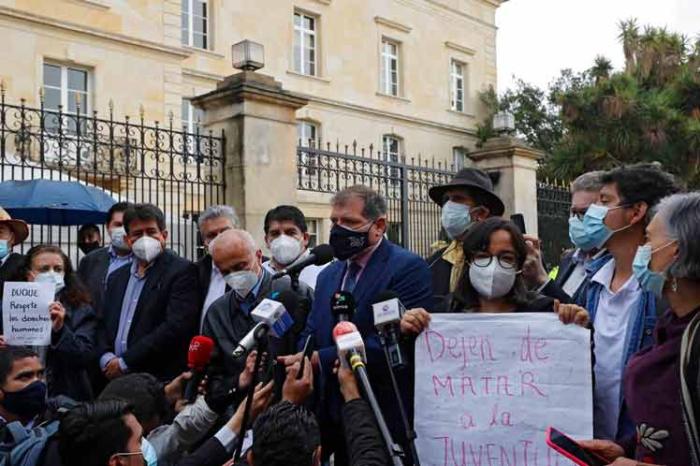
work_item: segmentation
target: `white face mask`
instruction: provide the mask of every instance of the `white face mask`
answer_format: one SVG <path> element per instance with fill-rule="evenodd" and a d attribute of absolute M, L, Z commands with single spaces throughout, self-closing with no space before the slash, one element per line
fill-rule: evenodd
<path fill-rule="evenodd" d="M 232 272 L 224 276 L 224 280 L 228 286 L 242 298 L 246 298 L 258 282 L 258 277 L 256 273 L 248 270 L 244 270 L 242 271 Z"/>
<path fill-rule="evenodd" d="M 150 263 L 158 257 L 162 252 L 162 246 L 160 241 L 149 236 L 141 236 L 133 245 L 132 249 L 135 256 L 139 259 L 148 263 Z"/>
<path fill-rule="evenodd" d="M 515 269 L 507 269 L 502 266 L 496 257 L 492 257 L 490 264 L 486 267 L 482 267 L 472 264 L 469 268 L 469 278 L 472 285 L 479 295 L 487 299 L 500 298 L 509 293 L 513 287 L 517 273 Z"/>
<path fill-rule="evenodd" d="M 110 236 L 111 240 L 111 245 L 116 249 L 120 251 L 128 251 L 129 247 L 126 242 L 126 231 L 124 227 L 116 227 L 109 231 Z"/>
<path fill-rule="evenodd" d="M 65 287 L 64 276 L 65 274 L 53 271 L 38 273 L 33 281 L 40 283 L 49 283 L 55 285 L 55 293 L 59 292 Z"/>
<path fill-rule="evenodd" d="M 301 255 L 302 249 L 302 242 L 290 236 L 282 235 L 273 240 L 270 244 L 270 248 L 273 258 L 279 265 L 286 266 L 292 263 Z"/>

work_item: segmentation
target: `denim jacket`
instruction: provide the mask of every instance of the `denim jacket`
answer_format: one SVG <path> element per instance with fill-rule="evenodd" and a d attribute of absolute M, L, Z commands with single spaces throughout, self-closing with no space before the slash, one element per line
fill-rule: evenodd
<path fill-rule="evenodd" d="M 652 292 L 643 291 L 636 312 L 630 313 L 631 322 L 627 333 L 625 346 L 624 363 L 625 369 L 629 360 L 634 354 L 642 349 L 652 345 L 654 340 L 653 333 L 659 312 L 663 312 L 663 308 L 659 308 L 656 298 Z M 609 253 L 590 262 L 586 267 L 587 277 L 585 282 L 578 294 L 577 304 L 585 308 L 590 316 L 590 322 L 594 323 L 601 293 L 604 287 L 599 283 L 592 281 L 593 276 L 613 258 Z M 620 390 L 620 405 L 622 411 L 619 416 L 617 437 L 621 438 L 634 432 L 634 426 L 625 412 L 625 408 L 623 390 Z"/>

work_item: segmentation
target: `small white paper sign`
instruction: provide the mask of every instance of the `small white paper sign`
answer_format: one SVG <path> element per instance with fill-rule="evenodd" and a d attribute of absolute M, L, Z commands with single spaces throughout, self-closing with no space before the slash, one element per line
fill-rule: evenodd
<path fill-rule="evenodd" d="M 48 308 L 50 303 L 54 301 L 55 287 L 52 283 L 21 282 L 5 282 L 2 304 L 2 312 L 4 336 L 6 343 L 11 346 L 49 346 L 51 339 L 51 322 Z"/>
<path fill-rule="evenodd" d="M 574 464 L 545 445 L 545 430 L 550 425 L 577 439 L 592 438 L 592 385 L 590 331 L 574 325 L 562 325 L 555 314 L 533 313 L 514 314 L 452 314 L 434 315 L 429 328 L 416 340 L 415 424 L 419 457 L 423 465 L 456 466 L 486 465 L 491 466 L 527 465 L 532 466 L 561 466 Z"/>

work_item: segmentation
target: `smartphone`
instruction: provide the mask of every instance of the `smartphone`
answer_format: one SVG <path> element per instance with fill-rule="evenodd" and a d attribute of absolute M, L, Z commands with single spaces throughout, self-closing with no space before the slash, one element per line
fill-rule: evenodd
<path fill-rule="evenodd" d="M 306 340 L 304 345 L 303 354 L 299 371 L 297 375 L 297 380 L 300 380 L 303 376 L 305 365 L 306 358 L 310 359 L 312 354 L 313 354 L 312 335 L 309 335 Z"/>
<path fill-rule="evenodd" d="M 526 234 L 526 230 L 524 217 L 523 214 L 514 214 L 510 217 L 512 222 L 516 225 L 522 234 Z"/>
<path fill-rule="evenodd" d="M 560 431 L 550 426 L 546 431 L 546 441 L 547 445 L 579 466 L 605 466 L 611 463 L 596 454 L 584 448 L 575 441 Z"/>

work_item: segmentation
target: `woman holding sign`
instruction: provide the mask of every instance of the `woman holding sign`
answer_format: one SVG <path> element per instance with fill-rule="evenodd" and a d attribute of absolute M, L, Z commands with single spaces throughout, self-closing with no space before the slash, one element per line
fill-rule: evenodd
<path fill-rule="evenodd" d="M 46 282 L 54 284 L 56 291 L 56 301 L 50 304 L 48 309 L 52 324 L 51 342 L 47 354 L 47 380 L 49 396 L 65 395 L 77 401 L 91 400 L 93 395 L 86 368 L 96 359 L 93 353 L 95 343 L 97 319 L 94 311 L 90 304 L 90 296 L 75 274 L 71 262 L 59 247 L 48 245 L 39 245 L 30 249 L 25 256 L 25 263 L 18 280 L 32 282 Z"/>
<path fill-rule="evenodd" d="M 700 253 L 700 193 L 671 195 L 660 202 L 653 219 L 647 227 L 647 244 L 639 247 L 633 263 L 633 271 L 642 287 L 665 299 L 671 307 L 657 320 L 654 345 L 639 352 L 628 363 L 623 381 L 626 405 L 630 418 L 636 423 L 636 435 L 621 445 L 601 440 L 581 442 L 583 446 L 610 460 L 616 466 L 635 466 L 640 462 L 676 466 L 700 465 Z"/>

